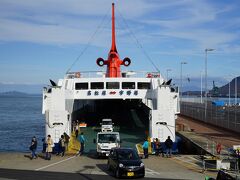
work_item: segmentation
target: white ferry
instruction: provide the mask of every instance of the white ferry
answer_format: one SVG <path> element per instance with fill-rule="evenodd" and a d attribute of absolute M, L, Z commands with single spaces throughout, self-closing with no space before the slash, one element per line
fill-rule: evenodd
<path fill-rule="evenodd" d="M 42 113 L 45 114 L 46 124 L 46 137 L 49 133 L 56 144 L 61 136 L 65 131 L 69 136 L 73 130 L 73 125 L 76 120 L 83 121 L 90 126 L 95 126 L 101 122 L 101 118 L 111 118 L 116 125 L 132 126 L 130 128 L 134 129 L 142 127 L 146 129 L 150 138 L 158 138 L 164 142 L 169 135 L 174 142 L 175 140 L 175 121 L 179 112 L 179 95 L 178 88 L 171 85 L 171 80 L 167 82 L 159 72 L 135 72 L 131 71 L 123 72 L 120 70 L 121 65 L 128 66 L 132 63 L 128 57 L 121 60 L 116 48 L 115 37 L 115 28 L 114 5 L 112 3 L 112 45 L 107 60 L 100 58 L 96 59 L 99 66 L 107 66 L 106 72 L 68 72 L 63 79 L 59 79 L 57 83 L 51 82 L 52 85 L 43 89 L 43 96 Z M 131 124 L 129 119 L 133 119 L 135 123 Z"/>

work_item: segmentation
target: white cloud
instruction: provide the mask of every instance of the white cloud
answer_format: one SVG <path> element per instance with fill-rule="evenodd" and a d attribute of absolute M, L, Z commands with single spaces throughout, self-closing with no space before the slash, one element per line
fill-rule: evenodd
<path fill-rule="evenodd" d="M 102 32 L 97 38 L 93 45 L 100 46 L 109 46 L 108 44 L 104 44 L 109 37 L 111 0 L 90 0 L 86 1 L 80 0 L 71 0 L 67 1 L 63 0 L 45 0 L 37 1 L 27 0 L 23 1 L 3 0 L 0 3 L 0 41 L 24 41 L 37 43 L 54 44 L 60 45 L 63 44 L 86 44 L 105 14 L 108 14 L 107 19 L 104 23 Z M 163 1 L 133 0 L 129 1 L 125 0 L 115 0 L 117 6 L 116 15 L 120 11 L 125 18 L 129 19 L 131 27 L 138 38 L 145 42 L 154 42 L 166 38 L 173 42 L 177 39 L 182 40 L 190 40 L 193 45 L 193 49 L 203 49 L 207 47 L 212 47 L 218 49 L 222 47 L 229 47 L 229 50 L 239 52 L 239 48 L 236 45 L 232 47 L 231 42 L 239 38 L 239 32 L 228 31 L 228 28 L 234 26 L 233 21 L 219 18 L 218 16 L 231 11 L 235 8 L 232 4 L 222 5 L 217 5 L 207 1 L 184 0 L 182 1 Z M 124 39 L 128 32 L 124 29 L 118 32 Z M 232 17 L 237 20 L 239 17 Z M 223 22 L 222 26 L 218 25 Z"/>

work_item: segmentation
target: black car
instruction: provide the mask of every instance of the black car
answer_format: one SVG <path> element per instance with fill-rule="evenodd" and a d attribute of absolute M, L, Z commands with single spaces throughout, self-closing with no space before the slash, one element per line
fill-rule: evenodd
<path fill-rule="evenodd" d="M 145 175 L 145 168 L 143 163 L 137 153 L 135 149 L 129 148 L 115 148 L 111 150 L 108 159 L 108 169 L 113 171 L 114 173 L 117 178 L 122 177 L 144 177 Z"/>

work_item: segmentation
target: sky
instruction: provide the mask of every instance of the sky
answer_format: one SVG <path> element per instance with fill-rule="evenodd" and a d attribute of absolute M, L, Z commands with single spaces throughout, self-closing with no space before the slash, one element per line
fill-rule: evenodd
<path fill-rule="evenodd" d="M 49 84 L 49 79 L 57 80 L 63 78 L 68 69 L 72 71 L 104 71 L 106 67 L 98 67 L 95 60 L 99 57 L 106 59 L 111 45 L 111 3 L 115 2 L 116 14 L 116 32 L 117 48 L 121 58 L 128 57 L 133 61 L 129 67 L 123 67 L 122 70 L 145 71 L 157 71 L 150 61 L 154 63 L 164 77 L 166 77 L 168 68 L 168 78 L 172 78 L 175 83 L 179 85 L 181 62 L 188 62 L 182 65 L 183 88 L 200 89 L 200 82 L 201 72 L 204 82 L 205 68 L 205 48 L 212 48 L 216 50 L 207 53 L 208 87 L 211 88 L 213 79 L 217 86 L 221 86 L 240 74 L 239 72 L 240 50 L 240 0 L 170 0 L 97 0 L 50 0 L 33 1 L 29 0 L 0 0 L 0 92 L 9 89 L 5 87 L 16 88 L 25 84 L 32 93 L 41 92 L 41 88 L 35 88 Z"/>

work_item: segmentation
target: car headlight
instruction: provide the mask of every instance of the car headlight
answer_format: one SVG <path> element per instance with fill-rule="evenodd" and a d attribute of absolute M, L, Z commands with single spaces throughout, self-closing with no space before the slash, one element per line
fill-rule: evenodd
<path fill-rule="evenodd" d="M 122 162 L 121 164 L 120 162 L 119 167 L 122 168 L 123 166 Z"/>
<path fill-rule="evenodd" d="M 144 163 L 142 163 L 141 162 L 140 167 L 143 167 L 144 165 Z"/>

